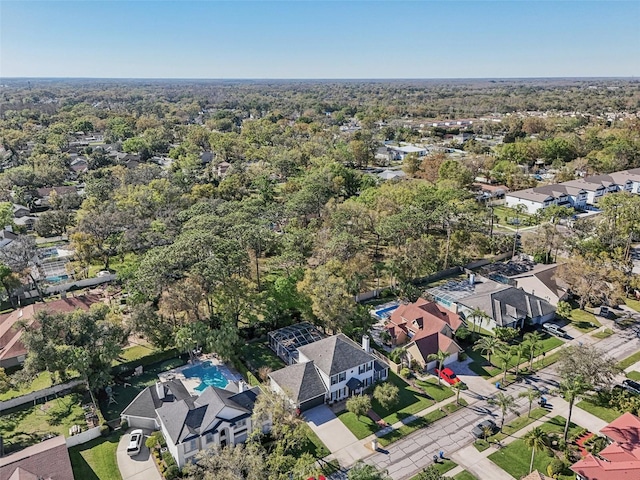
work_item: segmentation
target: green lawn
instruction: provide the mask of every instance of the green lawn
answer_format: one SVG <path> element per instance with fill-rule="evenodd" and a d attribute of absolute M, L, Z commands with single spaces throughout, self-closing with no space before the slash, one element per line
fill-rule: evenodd
<path fill-rule="evenodd" d="M 442 475 L 456 467 L 458 465 L 456 463 L 448 459 L 446 459 L 438 463 L 433 465 L 439 474 Z M 420 480 L 422 477 L 422 473 L 419 473 L 411 478 L 410 480 Z"/>
<path fill-rule="evenodd" d="M 593 314 L 586 311 L 578 308 L 574 308 L 571 312 L 571 316 L 567 319 L 571 321 L 571 326 L 572 326 L 582 332 L 589 332 L 602 325 L 600 323 Z"/>
<path fill-rule="evenodd" d="M 487 355 L 480 354 L 482 353 L 474 350 L 470 348 L 465 351 L 469 357 L 473 359 L 473 363 L 469 364 L 469 368 L 476 373 L 484 378 L 491 378 L 501 374 L 503 369 L 488 364 Z M 541 340 L 539 349 L 536 352 L 536 356 L 540 355 L 556 348 L 564 343 L 562 340 L 553 336 L 547 335 Z M 510 361 L 510 370 L 514 371 L 517 358 L 515 355 L 512 355 Z M 520 364 L 526 363 L 528 358 L 524 357 L 520 359 Z M 495 363 L 499 361 L 494 354 L 490 359 Z"/>
<path fill-rule="evenodd" d="M 625 303 L 627 306 L 640 313 L 640 301 L 633 299 L 627 298 L 626 300 L 625 298 Z"/>
<path fill-rule="evenodd" d="M 455 480 L 477 480 L 477 478 L 465 470 L 466 471 L 461 472 L 453 477 L 454 479 Z"/>
<path fill-rule="evenodd" d="M 124 259 L 119 256 L 111 257 L 109 263 L 109 269 L 114 272 L 118 273 L 117 272 L 124 269 L 125 270 L 132 267 L 136 263 L 137 259 L 137 255 L 133 253 L 128 253 L 124 255 Z M 98 272 L 104 270 L 104 262 L 97 262 L 89 266 L 88 273 L 88 278 L 94 278 Z"/>
<path fill-rule="evenodd" d="M 241 350 L 241 355 L 242 359 L 250 370 L 257 372 L 263 366 L 269 367 L 273 371 L 283 368 L 285 365 L 283 361 L 266 345 L 262 343 L 252 343 L 250 344 L 245 344 Z"/>
<path fill-rule="evenodd" d="M 623 370 L 640 361 L 640 351 L 639 351 L 624 359 L 617 364 L 617 366 Z"/>
<path fill-rule="evenodd" d="M 77 424 L 86 429 L 86 423 L 81 403 L 83 398 L 81 394 L 73 393 L 68 395 L 51 400 L 43 404 L 32 404 L 5 411 L 0 418 L 0 434 L 3 438 L 6 451 L 11 451 L 38 443 L 46 436 L 50 434 L 68 436 L 70 427 Z"/>
<path fill-rule="evenodd" d="M 531 450 L 526 447 L 522 439 L 518 439 L 487 457 L 515 478 L 521 478 L 529 473 L 529 467 Z M 553 433 L 561 435 L 564 429 L 565 419 L 561 417 L 555 417 L 542 425 L 541 428 L 548 433 Z M 553 458 L 549 456 L 544 452 L 538 452 L 535 456 L 533 468 L 543 472 L 547 472 L 547 467 Z M 572 423 L 570 426 L 569 437 L 581 428 Z M 574 480 L 575 474 L 570 475 L 560 475 L 558 478 L 562 480 Z"/>
<path fill-rule="evenodd" d="M 636 371 L 631 371 L 627 373 L 626 372 L 626 377 L 633 380 L 638 381 L 640 381 L 640 372 Z"/>
<path fill-rule="evenodd" d="M 489 442 L 482 439 L 477 439 L 479 440 L 474 441 L 474 447 L 480 452 L 482 452 L 489 448 L 490 446 Z"/>
<path fill-rule="evenodd" d="M 308 425 L 304 424 L 304 429 L 306 433 L 307 439 L 305 443 L 299 448 L 299 453 L 309 453 L 316 458 L 322 458 L 329 455 L 331 453 L 322 441 Z"/>
<path fill-rule="evenodd" d="M 116 452 L 118 443 L 121 435 L 117 432 L 107 437 L 101 437 L 81 445 L 69 449 L 70 458 L 75 478 L 85 480 L 122 480 L 117 463 Z"/>
<path fill-rule="evenodd" d="M 417 380 L 415 383 L 421 387 L 427 395 L 434 399 L 436 403 L 444 400 L 456 394 L 447 386 L 443 380 L 439 386 L 438 383 L 438 379 L 430 378 L 426 381 Z"/>
<path fill-rule="evenodd" d="M 623 413 L 609 406 L 601 405 L 596 403 L 595 399 L 584 399 L 575 405 L 584 410 L 609 423 L 619 417 Z"/>
<path fill-rule="evenodd" d="M 613 335 L 614 332 L 610 329 L 609 330 L 608 328 L 603 331 L 597 332 L 592 334 L 593 337 L 600 339 L 608 338 L 609 336 Z"/>
<path fill-rule="evenodd" d="M 49 372 L 41 372 L 33 381 L 33 382 L 27 385 L 19 385 L 1 394 L 0 395 L 0 401 L 4 401 L 34 392 L 52 386 L 53 383 Z"/>
<path fill-rule="evenodd" d="M 560 357 L 562 353 L 561 351 L 557 351 L 539 360 L 533 362 L 533 369 L 536 370 L 540 368 L 548 366 L 556 362 Z"/>
<path fill-rule="evenodd" d="M 138 360 L 149 355 L 152 355 L 159 352 L 159 350 L 149 345 L 140 344 L 142 345 L 137 345 L 123 349 L 121 353 L 116 360 L 112 361 L 112 367 L 120 364 Z"/>
<path fill-rule="evenodd" d="M 360 440 L 378 431 L 381 428 L 376 424 L 367 416 L 356 417 L 352 412 L 345 411 L 337 415 L 338 417 L 351 432 Z"/>
<path fill-rule="evenodd" d="M 145 388 L 154 384 L 158 379 L 158 373 L 162 372 L 184 365 L 185 362 L 180 357 L 144 367 L 144 374 L 138 377 L 132 376 L 126 379 L 126 382 L 132 384 L 125 387 L 122 383 L 117 383 L 112 386 L 114 397 L 117 403 L 108 404 L 108 399 L 103 397 L 99 401 L 101 411 L 107 421 L 119 418 L 122 410 Z"/>
<path fill-rule="evenodd" d="M 532 408 L 531 415 L 529 418 L 526 414 L 517 418 L 503 427 L 503 431 L 489 437 L 488 438 L 488 442 L 500 441 L 508 437 L 513 435 L 518 431 L 537 420 L 545 416 L 549 411 L 541 407 L 539 408 Z"/>

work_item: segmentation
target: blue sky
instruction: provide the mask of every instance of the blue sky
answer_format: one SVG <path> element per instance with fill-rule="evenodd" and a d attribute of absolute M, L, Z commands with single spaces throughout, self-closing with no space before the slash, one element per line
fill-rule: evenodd
<path fill-rule="evenodd" d="M 469 1 L 295 1 L 83 1 L 0 1 L 0 77 L 230 78 L 469 78 L 587 76 L 640 76 L 640 1 L 553 1 L 549 0 Z"/>

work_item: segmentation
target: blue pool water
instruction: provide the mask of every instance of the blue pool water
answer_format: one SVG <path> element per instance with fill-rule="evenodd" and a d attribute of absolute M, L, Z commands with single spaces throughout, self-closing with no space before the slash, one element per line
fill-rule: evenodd
<path fill-rule="evenodd" d="M 182 372 L 185 378 L 195 378 L 200 379 L 201 383 L 195 389 L 196 391 L 201 392 L 209 386 L 212 386 L 220 388 L 225 388 L 228 383 L 228 379 L 223 374 L 217 366 L 213 365 L 208 361 L 206 361 L 189 368 L 183 370 Z"/>
<path fill-rule="evenodd" d="M 394 310 L 398 308 L 398 305 L 394 305 L 378 310 L 375 311 L 375 315 L 379 318 L 383 319 L 388 317 Z"/>

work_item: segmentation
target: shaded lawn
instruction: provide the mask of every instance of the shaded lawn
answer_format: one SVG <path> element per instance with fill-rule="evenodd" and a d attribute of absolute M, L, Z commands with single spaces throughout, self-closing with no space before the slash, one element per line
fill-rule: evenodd
<path fill-rule="evenodd" d="M 353 413 L 346 411 L 338 414 L 337 416 L 350 431 L 360 440 L 378 431 L 381 428 L 376 424 L 369 417 L 365 415 L 358 418 Z"/>
<path fill-rule="evenodd" d="M 619 417 L 623 413 L 607 405 L 602 405 L 598 403 L 597 398 L 586 398 L 576 404 L 577 407 L 582 409 L 609 423 Z"/>
<path fill-rule="evenodd" d="M 120 437 L 120 433 L 116 432 L 108 437 L 101 437 L 81 445 L 69 449 L 69 453 L 75 479 L 90 480 L 122 480 L 117 463 L 116 454 L 117 447 Z"/>
<path fill-rule="evenodd" d="M 244 362 L 246 363 L 250 370 L 257 371 L 264 366 L 269 367 L 273 371 L 283 368 L 285 365 L 283 361 L 266 345 L 262 343 L 253 343 L 249 344 L 245 344 L 241 350 L 241 356 Z"/>
<path fill-rule="evenodd" d="M 107 421 L 119 418 L 120 414 L 139 393 L 145 388 L 155 384 L 158 379 L 158 373 L 162 372 L 184 365 L 185 361 L 180 358 L 176 358 L 145 367 L 143 375 L 137 377 L 133 376 L 126 379 L 126 382 L 132 384 L 126 387 L 122 384 L 118 383 L 112 386 L 114 397 L 117 403 L 108 404 L 108 399 L 105 395 L 101 395 L 99 399 L 100 410 Z"/>
<path fill-rule="evenodd" d="M 137 255 L 133 253 L 126 253 L 122 259 L 119 255 L 111 257 L 109 263 L 109 267 L 111 271 L 116 272 L 122 270 L 126 270 L 134 266 L 137 261 Z M 98 272 L 104 270 L 104 262 L 95 262 L 89 266 L 87 275 L 89 279 L 95 277 Z"/>
<path fill-rule="evenodd" d="M 304 444 L 300 446 L 295 456 L 304 453 L 309 453 L 316 458 L 323 458 L 331 453 L 322 441 L 308 425 L 304 424 L 304 428 L 307 438 Z"/>
<path fill-rule="evenodd" d="M 624 359 L 617 364 L 618 367 L 623 370 L 640 361 L 640 351 L 639 351 Z"/>
<path fill-rule="evenodd" d="M 51 387 L 53 384 L 50 373 L 45 371 L 40 373 L 29 385 L 19 385 L 5 392 L 0 394 L 0 401 L 4 401 L 34 392 L 46 388 Z"/>
<path fill-rule="evenodd" d="M 610 329 L 608 329 L 608 328 L 603 331 L 597 332 L 591 335 L 594 337 L 599 339 L 603 339 L 607 338 L 612 335 L 613 335 L 614 332 Z"/>
<path fill-rule="evenodd" d="M 155 354 L 160 351 L 150 345 L 146 345 L 137 345 L 123 349 L 121 353 L 116 360 L 112 361 L 112 367 L 120 364 L 138 360 L 149 355 Z"/>
<path fill-rule="evenodd" d="M 76 424 L 86 429 L 86 424 L 84 412 L 81 406 L 83 396 L 77 393 L 73 393 L 49 401 L 43 404 L 30 404 L 5 411 L 0 418 L 0 435 L 3 439 L 7 452 L 38 443 L 48 434 L 69 436 L 69 429 Z"/>
<path fill-rule="evenodd" d="M 570 320 L 572 326 L 580 331 L 585 333 L 593 330 L 601 325 L 597 318 L 593 314 L 586 311 L 578 308 L 574 308 L 569 316 L 568 320 Z"/>
<path fill-rule="evenodd" d="M 390 371 L 388 381 L 398 387 L 399 391 L 399 401 L 395 405 L 388 409 L 383 408 L 373 397 L 371 401 L 373 410 L 388 423 L 392 424 L 409 416 L 417 413 L 434 404 L 434 401 L 426 395 L 423 391 L 413 388 L 397 375 Z"/>
<path fill-rule="evenodd" d="M 549 412 L 544 408 L 539 407 L 537 408 L 533 408 L 531 412 L 531 417 L 526 416 L 528 415 L 521 416 L 510 422 L 503 427 L 503 432 L 499 432 L 487 438 L 488 442 L 500 441 L 514 434 L 518 431 L 537 420 L 545 416 Z"/>
<path fill-rule="evenodd" d="M 489 448 L 490 446 L 489 442 L 482 439 L 477 439 L 479 440 L 474 441 L 474 447 L 480 452 L 482 452 Z"/>
<path fill-rule="evenodd" d="M 488 456 L 489 459 L 515 478 L 521 478 L 529 473 L 529 469 L 531 450 L 526 447 L 523 439 L 518 439 L 506 446 Z M 559 417 L 554 417 L 540 427 L 547 433 L 554 433 L 562 435 L 566 419 Z M 555 457 L 551 457 L 544 452 L 536 452 L 533 468 L 543 472 L 547 472 L 547 467 Z M 569 436 L 576 433 L 581 428 L 571 422 L 569 432 Z M 569 475 L 559 475 L 558 479 L 565 480 L 573 480 L 576 474 L 572 473 Z"/>
<path fill-rule="evenodd" d="M 439 386 L 438 383 L 438 379 L 430 378 L 426 381 L 417 380 L 415 383 L 421 387 L 427 395 L 434 399 L 436 403 L 442 401 L 455 395 L 454 391 L 446 385 L 443 380 Z"/>
<path fill-rule="evenodd" d="M 477 480 L 477 478 L 470 473 L 465 470 L 466 471 L 461 472 L 453 477 L 454 479 L 455 480 Z"/>
<path fill-rule="evenodd" d="M 451 460 L 445 459 L 438 463 L 434 463 L 433 465 L 440 475 L 443 475 L 457 466 L 457 464 Z M 418 480 L 422 479 L 421 474 L 417 474 L 409 480 Z"/>

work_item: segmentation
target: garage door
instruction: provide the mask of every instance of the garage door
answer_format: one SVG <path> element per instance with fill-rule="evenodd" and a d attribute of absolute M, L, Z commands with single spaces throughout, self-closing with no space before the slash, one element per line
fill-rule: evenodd
<path fill-rule="evenodd" d="M 309 409 L 323 404 L 324 402 L 324 394 L 313 399 L 305 401 L 300 404 L 300 409 L 301 411 L 305 411 Z"/>

